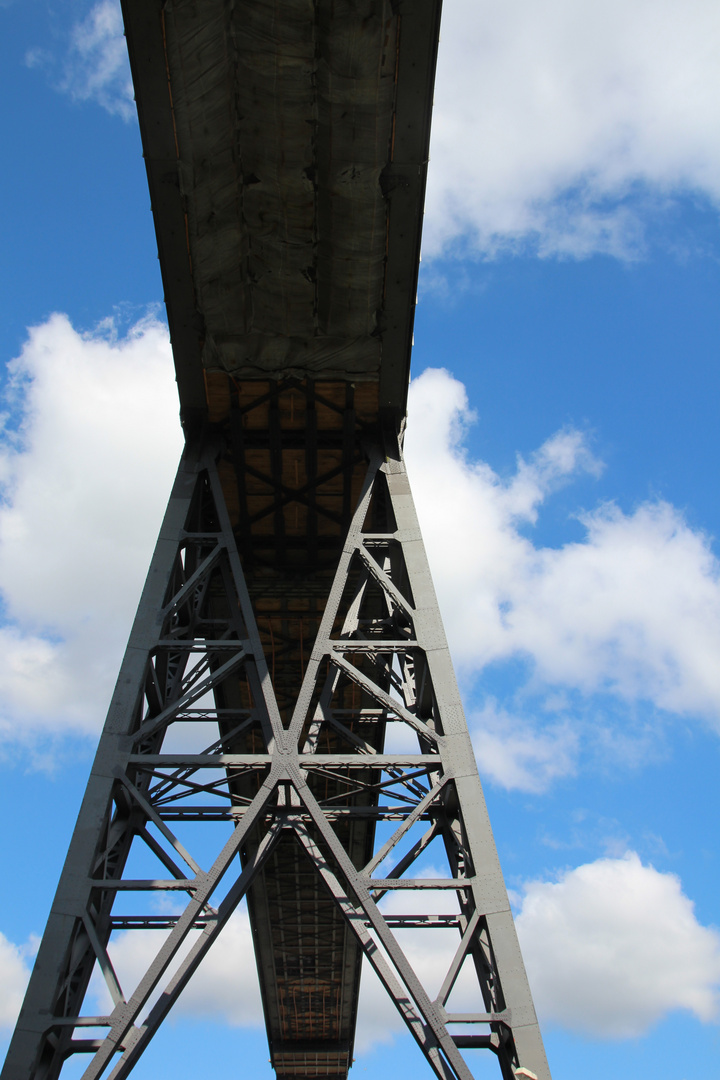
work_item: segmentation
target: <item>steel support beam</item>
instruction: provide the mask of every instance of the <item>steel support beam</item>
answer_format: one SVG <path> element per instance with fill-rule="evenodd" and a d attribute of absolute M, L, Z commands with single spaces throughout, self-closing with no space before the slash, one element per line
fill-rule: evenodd
<path fill-rule="evenodd" d="M 83 1080 L 128 1077 L 151 1038 L 245 896 L 258 932 L 257 957 L 274 1067 L 280 1076 L 346 1076 L 352 1059 L 359 957 L 366 957 L 433 1071 L 442 1080 L 472 1080 L 472 1050 L 494 1053 L 503 1080 L 519 1075 L 550 1078 L 401 452 L 396 447 L 367 446 L 367 470 L 291 714 L 281 717 L 225 500 L 217 462 L 228 450 L 216 440 L 188 446 L 182 459 L 49 920 L 1 1080 L 58 1080 L 68 1059 L 79 1053 L 87 1060 Z M 337 1008 L 315 1016 L 317 1034 L 313 1039 L 277 1028 L 287 996 L 320 1010 L 323 950 L 331 948 L 352 972 L 337 982 Z M 293 969 L 268 921 L 276 874 L 292 860 L 300 875 L 292 885 L 305 912 Z M 122 986 L 112 960 L 114 935 L 163 929 L 164 941 L 148 943 L 147 968 L 134 986 Z M 408 931 L 449 935 L 435 990 L 425 985 L 404 944 Z M 94 971 L 106 986 L 113 1006 L 99 1017 L 88 989 Z M 162 916 L 147 907 L 156 896 L 167 896 L 176 913 Z M 442 897 L 447 914 L 428 915 L 428 895 Z"/>

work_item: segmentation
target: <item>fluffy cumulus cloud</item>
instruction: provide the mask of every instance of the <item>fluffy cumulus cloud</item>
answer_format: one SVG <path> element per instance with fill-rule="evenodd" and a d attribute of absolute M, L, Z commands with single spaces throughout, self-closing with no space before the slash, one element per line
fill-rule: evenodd
<path fill-rule="evenodd" d="M 66 51 L 62 59 L 43 49 L 30 49 L 25 58 L 28 66 L 43 68 L 49 72 L 57 88 L 76 101 L 94 101 L 110 113 L 128 121 L 135 117 L 134 95 L 119 0 L 99 0 L 90 9 L 84 19 L 72 26 Z"/>
<path fill-rule="evenodd" d="M 471 714 L 474 749 L 484 775 L 504 788 L 536 793 L 544 792 L 556 779 L 576 772 L 580 743 L 579 733 L 568 719 L 552 720 L 541 727 L 524 717 L 513 714 L 490 699 L 481 709 Z"/>
<path fill-rule="evenodd" d="M 100 0 L 91 9 L 85 19 L 73 27 L 69 51 L 66 58 L 63 88 L 77 100 L 95 100 L 111 113 L 129 121 L 135 114 L 134 97 L 120 7 L 116 0 Z"/>
<path fill-rule="evenodd" d="M 591 1037 L 622 1039 L 640 1036 L 671 1013 L 684 1009 L 705 1023 L 716 1020 L 720 1003 L 720 932 L 697 921 L 692 902 L 683 892 L 681 883 L 674 874 L 659 872 L 631 851 L 618 858 L 603 858 L 567 871 L 552 880 L 526 883 L 516 920 L 518 934 L 540 1020 Z M 452 959 L 457 937 L 449 931 L 405 931 L 398 934 L 399 941 L 429 995 L 434 996 Z M 371 971 L 364 971 L 358 1033 L 359 1051 L 402 1030 L 402 1023 L 388 1007 L 386 995 Z M 478 1009 L 478 987 L 470 964 L 465 964 L 448 1004 L 455 1012 Z M 415 903 L 426 912 L 455 910 L 446 896 L 430 892 L 418 897 L 389 897 L 385 910 L 409 912 Z"/>
<path fill-rule="evenodd" d="M 602 1038 L 638 1037 L 671 1012 L 684 1009 L 706 1022 L 717 1018 L 720 981 L 720 932 L 700 924 L 677 876 L 644 865 L 632 851 L 620 859 L 605 858 L 573 869 L 554 882 L 538 881 L 528 884 L 516 925 L 540 1017 L 572 1030 Z"/>
<path fill-rule="evenodd" d="M 487 701 L 474 716 L 476 747 L 487 775 L 508 786 L 537 791 L 577 767 L 581 733 L 571 709 L 547 706 L 567 693 L 587 702 L 599 693 L 625 708 L 641 701 L 669 713 L 701 716 L 720 727 L 720 680 L 715 659 L 720 651 L 720 571 L 706 537 L 690 528 L 675 508 L 660 502 L 643 504 L 628 514 L 610 504 L 584 515 L 585 538 L 552 549 L 532 543 L 532 526 L 553 491 L 579 473 L 600 470 L 581 433 L 565 430 L 553 436 L 508 479 L 500 479 L 487 464 L 470 459 L 462 440 L 472 417 L 462 385 L 442 370 L 429 370 L 412 383 L 407 453 L 421 521 L 453 652 L 462 677 L 470 682 L 488 665 L 523 659 L 533 693 L 545 702 L 541 722 L 523 711 L 522 699 Z M 38 731 L 95 731 L 101 724 L 182 443 L 166 328 L 148 318 L 122 337 L 110 323 L 89 334 L 79 334 L 64 316 L 56 315 L 30 333 L 21 355 L 11 363 L 6 424 L 0 446 L 0 586 L 5 618 L 0 630 L 0 731 L 11 737 Z"/>
<path fill-rule="evenodd" d="M 150 317 L 119 338 L 110 322 L 91 334 L 79 334 L 64 316 L 56 315 L 32 330 L 20 356 L 10 364 L 6 424 L 0 443 L 0 583 L 5 619 L 0 631 L 0 728 L 8 737 L 38 730 L 97 730 L 102 722 L 183 441 L 177 416 L 177 399 L 166 329 Z"/>
<path fill-rule="evenodd" d="M 701 716 L 720 728 L 720 675 L 715 661 L 720 649 L 720 567 L 706 536 L 690 528 L 677 509 L 661 501 L 646 503 L 627 513 L 611 503 L 581 516 L 585 538 L 555 548 L 533 544 L 532 526 L 555 487 L 580 473 L 600 469 L 580 432 L 563 431 L 550 438 L 528 461 L 520 459 L 514 476 L 501 480 L 486 463 L 472 460 L 464 447 L 463 436 L 472 418 L 463 386 L 443 370 L 428 370 L 412 383 L 406 450 L 418 510 L 452 649 L 461 674 L 469 680 L 491 663 L 523 659 L 529 667 L 532 691 L 567 690 L 587 700 L 599 692 L 627 706 L 641 701 L 666 712 Z M 476 718 L 476 745 L 492 777 L 510 786 L 540 791 L 556 775 L 573 771 L 578 738 L 563 719 L 543 728 L 490 704 Z"/>
<path fill-rule="evenodd" d="M 540 1020 L 580 1034 L 609 1039 L 639 1037 L 671 1013 L 684 1009 L 705 1023 L 716 1020 L 720 1003 L 720 932 L 697 921 L 692 901 L 684 894 L 680 880 L 674 874 L 659 872 L 631 851 L 618 858 L 606 857 L 564 872 L 555 879 L 526 883 L 516 919 L 518 934 Z M 458 940 L 454 932 L 438 930 L 406 930 L 398 933 L 398 939 L 426 991 L 434 998 L 450 963 Z M 372 971 L 364 969 L 358 1025 L 358 1049 L 361 1053 L 376 1042 L 389 1040 L 403 1027 Z M 448 912 L 456 909 L 447 894 L 426 892 L 421 896 L 390 896 L 383 906 L 387 912 Z M 465 964 L 447 1005 L 454 1011 L 478 1010 L 478 988 L 471 964 Z M 438 872 L 426 869 L 428 877 Z"/>
<path fill-rule="evenodd" d="M 533 658 L 542 679 L 590 691 L 608 688 L 629 699 L 647 695 L 660 707 L 720 716 L 720 683 L 712 661 L 720 646 L 720 571 L 705 536 L 690 529 L 678 511 L 664 502 L 643 504 L 627 515 L 613 504 L 584 515 L 585 539 L 556 548 L 536 547 L 526 533 L 555 487 L 582 471 L 599 469 L 580 432 L 564 431 L 550 438 L 528 462 L 519 459 L 516 474 L 504 481 L 485 463 L 471 460 L 462 444 L 465 427 L 472 419 L 463 385 L 443 370 L 431 369 L 412 382 L 406 455 L 424 535 L 454 654 L 463 668 L 479 669 L 491 662 L 521 653 Z"/>
<path fill-rule="evenodd" d="M 716 203 L 720 200 L 720 75 L 716 61 L 720 43 L 720 8 L 711 0 L 586 0 L 581 5 L 573 0 L 510 0 L 501 4 L 475 0 L 456 0 L 444 7 L 434 112 L 425 241 L 426 253 L 452 248 L 454 241 L 485 254 L 532 243 L 540 253 L 582 256 L 599 251 L 628 257 L 641 246 L 644 209 L 656 208 L 677 193 L 696 193 Z"/>
<path fill-rule="evenodd" d="M 696 196 L 715 205 L 720 199 L 720 77 L 715 59 L 720 48 L 720 12 L 713 0 L 593 0 L 550 0 L 542 5 L 526 0 L 491 3 L 487 0 L 456 0 L 444 7 L 436 89 L 424 245 L 427 254 L 461 251 L 489 255 L 507 249 L 582 257 L 597 252 L 632 258 L 643 248 L 644 222 L 680 195 Z M 28 64 L 47 68 L 57 88 L 79 101 L 92 101 L 127 120 L 136 115 L 119 0 L 98 0 L 71 30 L 64 58 L 36 49 L 27 53 Z"/>

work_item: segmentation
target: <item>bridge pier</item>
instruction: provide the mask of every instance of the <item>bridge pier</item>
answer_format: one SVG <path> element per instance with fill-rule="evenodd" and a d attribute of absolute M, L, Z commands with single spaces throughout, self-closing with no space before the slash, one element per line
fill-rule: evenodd
<path fill-rule="evenodd" d="M 50 917 L 1 1080 L 57 1080 L 68 1057 L 86 1056 L 84 1080 L 127 1077 L 188 981 L 243 899 L 247 900 L 273 1068 L 279 1077 L 346 1079 L 352 1060 L 362 958 L 368 961 L 437 1078 L 471 1080 L 474 1050 L 495 1054 L 503 1080 L 512 1080 L 519 1068 L 550 1078 L 399 444 L 386 441 L 355 405 L 352 388 L 297 382 L 236 385 L 227 380 L 231 407 L 183 455 Z M 147 968 L 135 985 L 122 986 L 111 959 L 118 936 L 147 934 Z M 86 1010 L 93 971 L 103 980 L 113 1007 L 100 1017 Z M 443 941 L 430 985 L 412 957 L 424 951 L 423 939 Z"/>

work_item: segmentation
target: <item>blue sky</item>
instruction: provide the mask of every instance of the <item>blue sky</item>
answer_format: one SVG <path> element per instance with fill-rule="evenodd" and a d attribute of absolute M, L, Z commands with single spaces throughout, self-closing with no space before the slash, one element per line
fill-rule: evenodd
<path fill-rule="evenodd" d="M 411 475 L 491 811 L 555 1079 L 648 1076 L 671 1080 L 711 1075 L 719 1054 L 720 924 L 717 828 L 720 718 L 720 565 L 718 559 L 720 192 L 720 13 L 706 0 L 549 0 L 549 4 L 447 0 L 441 44 L 407 446 Z M 0 702 L 2 845 L 11 889 L 0 898 L 0 1039 L 6 1041 L 50 902 L 181 443 L 148 196 L 116 9 L 109 1 L 0 3 L 5 270 L 0 318 L 4 428 L 0 452 Z M 140 1076 L 188 1075 L 212 1038 L 218 1078 L 235 1075 L 238 1044 L 261 1076 L 268 1058 L 252 986 L 216 966 L 181 1010 L 182 1031 L 171 1023 L 138 1071 Z M 422 1068 L 378 1001 L 368 1000 L 353 1076 L 422 1075 Z M 245 927 L 238 921 L 232 948 L 241 949 Z"/>

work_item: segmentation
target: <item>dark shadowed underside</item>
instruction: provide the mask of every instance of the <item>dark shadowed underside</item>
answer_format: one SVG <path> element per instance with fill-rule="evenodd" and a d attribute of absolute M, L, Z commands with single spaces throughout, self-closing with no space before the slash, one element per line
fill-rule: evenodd
<path fill-rule="evenodd" d="M 401 426 L 407 395 L 440 2 L 431 0 L 124 0 L 123 7 L 157 235 L 184 427 L 191 433 L 209 427 L 221 438 L 220 476 L 283 721 L 288 723 L 367 467 L 368 447 Z M 346 1077 L 352 1053 L 360 975 L 359 945 L 297 843 L 281 842 L 248 896 L 273 1065 L 281 1077 Z M 342 839 L 355 865 L 365 865 L 372 851 L 374 826 L 355 796 Z M 385 722 L 365 720 L 362 738 L 381 750 Z M 347 713 L 369 706 L 357 687 L 347 690 Z M 262 748 L 243 744 L 235 752 L 258 752 Z M 238 684 L 238 703 L 249 692 Z"/>

